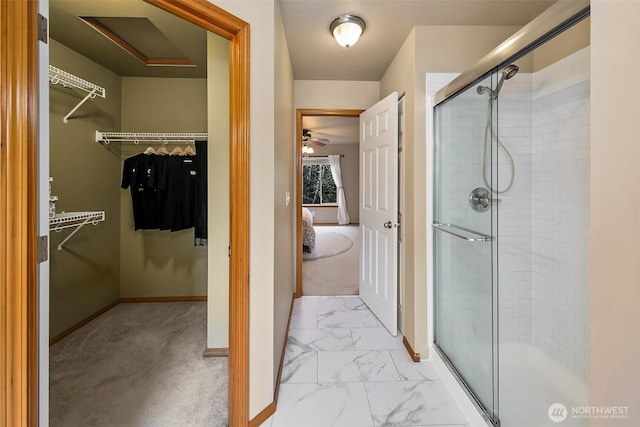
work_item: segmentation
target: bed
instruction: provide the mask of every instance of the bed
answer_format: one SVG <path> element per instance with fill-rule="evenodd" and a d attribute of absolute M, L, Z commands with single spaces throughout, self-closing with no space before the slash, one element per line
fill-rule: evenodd
<path fill-rule="evenodd" d="M 302 228 L 303 252 L 311 253 L 315 247 L 315 231 L 313 226 L 314 214 L 310 209 L 302 207 Z"/>

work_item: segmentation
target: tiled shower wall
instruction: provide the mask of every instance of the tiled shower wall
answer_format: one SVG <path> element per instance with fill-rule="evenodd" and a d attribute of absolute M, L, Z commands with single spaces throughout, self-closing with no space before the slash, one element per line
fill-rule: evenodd
<path fill-rule="evenodd" d="M 533 195 L 532 259 L 533 275 L 533 343 L 584 380 L 588 379 L 589 289 L 589 123 L 590 51 L 588 47 L 535 73 L 533 79 Z"/>
<path fill-rule="evenodd" d="M 531 94 L 533 74 L 520 72 L 516 77 L 505 82 L 498 101 L 497 127 L 499 131 L 499 138 L 512 155 L 515 165 L 515 178 L 512 188 L 497 197 L 501 200 L 498 205 L 499 219 L 499 259 L 498 263 L 499 279 L 499 321 L 500 343 L 532 342 L 532 269 L 531 246 L 532 210 L 532 118 L 533 114 Z M 513 172 L 504 152 L 499 150 L 498 161 L 499 191 L 505 191 Z"/>

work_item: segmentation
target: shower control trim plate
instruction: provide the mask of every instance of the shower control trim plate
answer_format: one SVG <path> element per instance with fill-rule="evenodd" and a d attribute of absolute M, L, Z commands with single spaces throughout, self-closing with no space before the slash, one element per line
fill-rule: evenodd
<path fill-rule="evenodd" d="M 481 213 L 487 211 L 490 207 L 492 202 L 500 202 L 502 199 L 493 199 L 490 197 L 490 193 L 488 189 L 482 187 L 478 187 L 471 192 L 469 196 L 469 204 L 474 211 Z"/>

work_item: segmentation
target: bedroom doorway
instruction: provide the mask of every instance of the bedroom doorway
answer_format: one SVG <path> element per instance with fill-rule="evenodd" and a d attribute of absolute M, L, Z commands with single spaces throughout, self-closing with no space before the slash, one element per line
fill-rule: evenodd
<path fill-rule="evenodd" d="M 297 153 L 296 200 L 296 298 L 305 295 L 358 295 L 358 258 L 359 242 L 358 213 L 359 159 L 358 128 L 359 116 L 365 110 L 323 109 L 298 109 L 296 128 Z M 339 162 L 340 178 L 344 193 L 343 204 L 346 208 L 339 212 L 338 201 L 339 196 L 332 171 L 331 162 Z"/>

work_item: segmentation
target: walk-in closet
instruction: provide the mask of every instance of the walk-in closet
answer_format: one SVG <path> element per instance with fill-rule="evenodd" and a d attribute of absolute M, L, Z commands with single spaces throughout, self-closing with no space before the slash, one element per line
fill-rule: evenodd
<path fill-rule="evenodd" d="M 229 190 L 228 41 L 139 0 L 107 1 L 50 0 L 49 80 L 50 198 L 50 289 L 49 312 L 50 361 L 49 365 L 50 401 L 49 420 L 51 427 L 138 425 L 144 419 L 144 425 L 226 425 L 227 405 L 228 289 Z"/>

